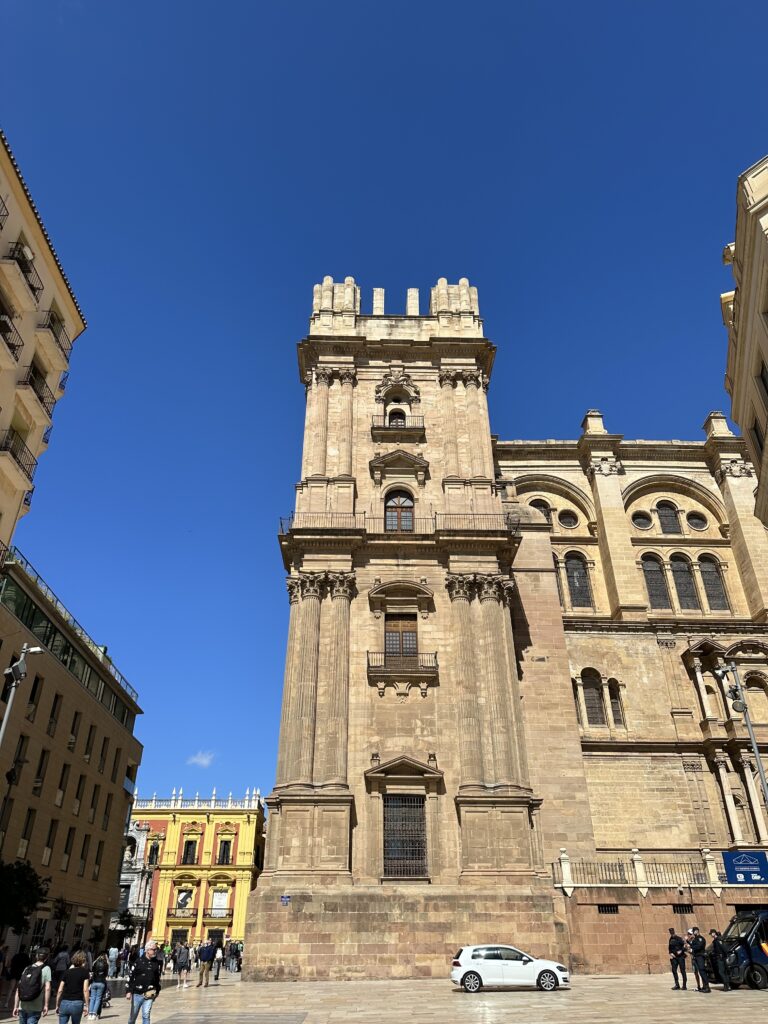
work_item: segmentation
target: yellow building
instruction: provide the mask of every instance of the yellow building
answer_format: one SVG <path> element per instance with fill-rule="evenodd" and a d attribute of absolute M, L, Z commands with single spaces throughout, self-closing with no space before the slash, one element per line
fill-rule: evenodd
<path fill-rule="evenodd" d="M 211 799 L 184 799 L 182 790 L 174 790 L 170 798 L 136 799 L 131 823 L 149 828 L 144 854 L 146 866 L 153 868 L 152 895 L 147 936 L 163 941 L 243 940 L 248 896 L 263 866 L 264 830 L 264 806 L 259 792 L 246 790 L 244 799 L 218 799 L 214 790 Z"/>

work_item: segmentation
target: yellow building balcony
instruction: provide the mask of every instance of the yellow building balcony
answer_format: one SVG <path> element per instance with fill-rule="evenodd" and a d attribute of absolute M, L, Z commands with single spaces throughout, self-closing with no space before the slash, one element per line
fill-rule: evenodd
<path fill-rule="evenodd" d="M 17 392 L 21 401 L 30 416 L 35 422 L 50 423 L 52 415 L 56 402 L 56 398 L 48 386 L 41 372 L 34 365 L 26 367 L 17 383 Z"/>
<path fill-rule="evenodd" d="M 65 370 L 68 365 L 71 352 L 72 344 L 61 317 L 53 310 L 48 310 L 42 317 L 36 328 L 36 334 L 47 360 L 54 369 L 61 371 Z"/>
<path fill-rule="evenodd" d="M 0 259 L 0 268 L 13 301 L 18 308 L 28 311 L 36 309 L 44 287 L 34 264 L 34 255 L 28 246 L 18 241 L 10 245 L 4 258 Z"/>

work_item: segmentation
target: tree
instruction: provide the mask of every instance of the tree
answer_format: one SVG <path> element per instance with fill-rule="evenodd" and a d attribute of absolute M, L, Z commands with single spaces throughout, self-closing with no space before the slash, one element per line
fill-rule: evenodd
<path fill-rule="evenodd" d="M 54 902 L 52 912 L 52 919 L 56 921 L 55 938 L 55 943 L 57 946 L 61 943 L 66 926 L 72 911 L 72 906 L 62 897 L 58 897 Z"/>
<path fill-rule="evenodd" d="M 125 909 L 118 914 L 118 919 L 119 927 L 124 930 L 127 937 L 131 937 L 135 932 L 137 927 L 137 923 L 134 917 L 129 910 Z"/>
<path fill-rule="evenodd" d="M 50 883 L 50 878 L 41 878 L 29 862 L 18 860 L 11 863 L 0 862 L 0 931 L 8 926 L 18 935 L 29 928 L 29 916 L 39 907 L 46 897 Z"/>
<path fill-rule="evenodd" d="M 100 949 L 102 947 L 106 933 L 103 925 L 100 924 L 93 927 L 91 933 L 90 942 Z"/>

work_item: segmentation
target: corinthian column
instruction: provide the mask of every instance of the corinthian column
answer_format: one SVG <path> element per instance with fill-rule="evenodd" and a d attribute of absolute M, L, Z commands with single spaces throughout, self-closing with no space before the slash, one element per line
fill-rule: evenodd
<path fill-rule="evenodd" d="M 441 389 L 443 417 L 444 455 L 445 463 L 444 476 L 455 477 L 459 475 L 454 397 L 455 371 L 441 370 L 438 378 Z"/>
<path fill-rule="evenodd" d="M 297 674 L 299 640 L 298 632 L 300 584 L 298 579 L 288 578 L 287 583 L 290 604 L 288 638 L 287 642 L 278 757 L 275 786 L 280 787 L 290 781 L 290 772 L 288 766 L 295 761 L 295 740 L 291 733 L 294 717 L 294 709 L 296 700 Z"/>
<path fill-rule="evenodd" d="M 304 377 L 305 389 L 305 424 L 301 476 L 304 481 L 311 471 L 312 457 L 312 440 L 314 432 L 315 406 L 315 390 L 312 386 L 312 374 L 309 370 Z"/>
<path fill-rule="evenodd" d="M 352 443 L 354 386 L 356 378 L 356 372 L 354 368 L 344 368 L 339 371 L 339 377 L 341 384 L 341 410 L 340 429 L 338 441 L 339 447 L 339 475 L 352 476 Z"/>
<path fill-rule="evenodd" d="M 327 367 L 318 367 L 315 371 L 315 385 L 316 393 L 314 403 L 314 436 L 312 440 L 312 475 L 324 476 L 326 472 L 327 453 L 328 407 L 329 388 L 332 377 L 332 370 Z"/>
<path fill-rule="evenodd" d="M 759 842 L 764 845 L 768 843 L 768 833 L 760 799 L 755 783 L 752 771 L 752 760 L 747 756 L 741 755 L 738 760 L 744 782 L 745 789 L 756 826 Z"/>
<path fill-rule="evenodd" d="M 315 743 L 315 784 L 347 789 L 347 755 L 349 682 L 350 604 L 354 589 L 355 573 L 328 573 L 328 586 L 331 594 L 330 677 L 328 682 L 326 706 L 318 709 Z"/>
<path fill-rule="evenodd" d="M 294 716 L 292 731 L 296 729 L 295 763 L 285 765 L 293 783 L 304 785 L 312 785 L 317 694 L 321 599 L 325 582 L 325 573 L 303 573 L 299 577 L 302 597 L 300 623 L 300 646 L 295 708 L 292 712 Z"/>
<path fill-rule="evenodd" d="M 479 371 L 465 371 L 463 375 L 467 400 L 470 441 L 471 475 L 475 477 L 484 477 L 485 473 L 483 446 L 483 435 L 482 414 L 480 404 L 480 389 L 482 377 Z"/>
<path fill-rule="evenodd" d="M 448 574 L 446 584 L 452 602 L 453 632 L 456 643 L 456 682 L 458 686 L 459 735 L 461 770 L 460 788 L 482 786 L 483 782 L 481 738 L 476 683 L 477 676 L 473 650 L 470 605 L 474 584 L 472 575 Z"/>
<path fill-rule="evenodd" d="M 728 776 L 727 765 L 727 758 L 721 754 L 713 758 L 723 796 L 726 814 L 734 842 L 738 844 L 743 842 L 743 836 Z"/>
<path fill-rule="evenodd" d="M 511 743 L 514 731 L 514 719 L 510 705 L 510 689 L 508 684 L 506 660 L 504 654 L 504 635 L 502 578 L 496 575 L 478 575 L 476 579 L 483 626 L 482 644 L 483 660 L 483 670 L 480 676 L 484 679 L 489 733 L 492 741 L 494 781 L 498 785 L 520 785 L 520 780 L 514 768 Z"/>

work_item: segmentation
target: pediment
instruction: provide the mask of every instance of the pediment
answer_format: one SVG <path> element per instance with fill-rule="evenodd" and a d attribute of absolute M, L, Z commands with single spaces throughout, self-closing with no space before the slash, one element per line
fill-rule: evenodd
<path fill-rule="evenodd" d="M 690 643 L 686 653 L 701 657 L 706 657 L 714 654 L 723 656 L 726 652 L 726 648 L 710 638 L 705 637 Z"/>
<path fill-rule="evenodd" d="M 420 456 L 407 452 L 401 449 L 379 455 L 375 456 L 369 463 L 371 473 L 376 483 L 381 484 L 382 480 L 388 475 L 400 477 L 415 477 L 419 484 L 423 486 L 430 463 Z"/>
<path fill-rule="evenodd" d="M 407 755 L 401 755 L 381 764 L 375 765 L 363 773 L 366 779 L 398 778 L 405 779 L 442 780 L 445 774 L 434 766 L 420 762 L 414 758 Z"/>
<path fill-rule="evenodd" d="M 374 581 L 374 585 L 368 592 L 370 606 L 376 618 L 380 618 L 385 611 L 419 611 L 424 619 L 428 618 L 430 607 L 433 607 L 434 592 L 422 582 L 404 579 L 392 580 L 384 583 L 377 577 Z"/>

